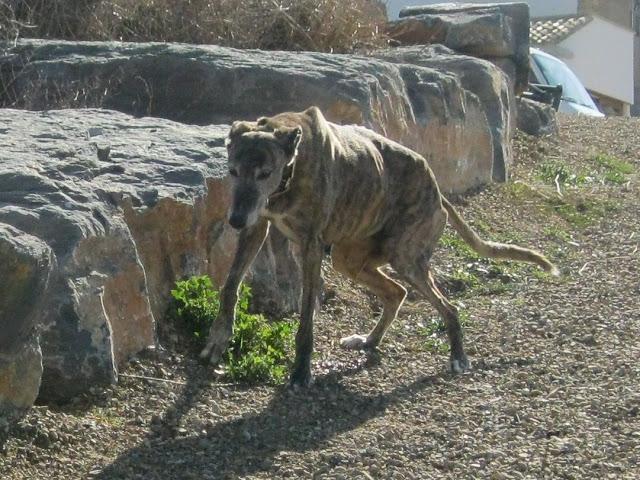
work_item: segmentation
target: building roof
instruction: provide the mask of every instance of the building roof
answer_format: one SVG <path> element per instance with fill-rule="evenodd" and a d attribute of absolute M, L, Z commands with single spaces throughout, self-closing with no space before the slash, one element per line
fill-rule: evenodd
<path fill-rule="evenodd" d="M 530 40 L 533 45 L 556 44 L 572 34 L 590 22 L 593 18 L 589 16 L 567 16 L 558 18 L 535 20 L 531 22 L 530 33 Z"/>

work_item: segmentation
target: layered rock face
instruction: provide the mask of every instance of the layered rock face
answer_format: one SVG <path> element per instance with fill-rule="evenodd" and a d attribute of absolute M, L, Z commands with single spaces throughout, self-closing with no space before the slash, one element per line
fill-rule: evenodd
<path fill-rule="evenodd" d="M 400 13 L 400 19 L 389 24 L 388 35 L 403 45 L 428 44 L 442 44 L 458 52 L 486 59 L 501 67 L 512 78 L 515 91 L 519 93 L 525 90 L 528 82 L 529 64 L 529 6 L 525 3 L 467 4 L 444 3 L 435 5 L 410 7 L 404 8 Z"/>
<path fill-rule="evenodd" d="M 515 103 L 516 99 L 507 79 L 506 74 L 489 62 L 475 57 L 455 54 L 452 50 L 441 45 L 429 45 L 398 48 L 375 52 L 375 56 L 391 62 L 425 66 L 449 74 L 454 74 L 459 80 L 463 88 L 477 96 L 488 123 L 492 138 L 492 143 L 494 158 L 492 175 L 495 181 L 506 181 L 508 177 L 508 168 L 512 158 L 511 140 L 514 126 Z"/>
<path fill-rule="evenodd" d="M 39 112 L 0 109 L 0 141 L 2 148 L 0 167 L 0 279 L 0 409 L 3 402 L 17 407 L 31 405 L 40 387 L 39 372 L 44 364 L 40 397 L 63 401 L 95 384 L 115 382 L 118 368 L 129 356 L 154 343 L 156 319 L 164 318 L 169 292 L 176 280 L 195 274 L 209 273 L 219 285 L 225 277 L 235 250 L 236 234 L 225 224 L 228 201 L 225 140 L 229 126 L 190 127 L 162 119 L 136 119 L 121 113 L 103 110 L 71 110 Z M 267 246 L 254 281 L 274 309 L 294 310 L 298 301 L 297 270 L 286 270 L 292 263 L 288 242 Z M 35 329 L 38 325 L 41 332 L 42 359 Z M 288 281 L 284 286 L 277 283 L 284 270 Z"/>
<path fill-rule="evenodd" d="M 39 344 L 37 328 L 40 322 L 43 293 L 47 288 L 55 263 L 50 247 L 38 238 L 27 234 L 8 225 L 0 223 L 0 326 L 1 330 L 0 341 L 0 418 L 18 413 L 32 405 L 38 394 L 42 372 L 42 355 Z"/>
<path fill-rule="evenodd" d="M 491 181 L 494 162 L 504 162 L 503 158 L 494 156 L 493 141 L 483 106 L 476 95 L 464 88 L 455 74 L 423 65 L 396 64 L 368 57 L 311 53 L 243 51 L 219 47 L 166 44 L 127 44 L 20 41 L 0 65 L 6 88 L 0 104 L 35 109 L 76 106 L 99 106 L 137 115 L 152 115 L 192 124 L 225 123 L 288 111 L 300 111 L 312 105 L 318 105 L 332 122 L 362 124 L 421 153 L 428 159 L 444 191 L 461 192 Z"/>

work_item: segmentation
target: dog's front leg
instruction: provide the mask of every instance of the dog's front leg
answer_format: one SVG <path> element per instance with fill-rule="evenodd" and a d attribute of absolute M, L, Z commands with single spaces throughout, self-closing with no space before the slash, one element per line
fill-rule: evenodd
<path fill-rule="evenodd" d="M 209 331 L 206 347 L 202 351 L 200 355 L 202 359 L 209 360 L 211 364 L 215 365 L 219 363 L 232 335 L 239 286 L 246 272 L 258 253 L 268 233 L 269 223 L 266 219 L 260 218 L 256 224 L 241 231 L 238 242 L 236 253 L 230 270 L 221 293 L 220 310 Z"/>
<path fill-rule="evenodd" d="M 296 336 L 296 354 L 293 369 L 290 380 L 291 385 L 295 387 L 306 387 L 312 382 L 311 367 L 311 357 L 313 349 L 313 322 L 316 304 L 321 284 L 321 267 L 323 248 L 321 241 L 317 238 L 312 238 L 302 244 L 303 280 L 302 303 L 299 329 Z"/>

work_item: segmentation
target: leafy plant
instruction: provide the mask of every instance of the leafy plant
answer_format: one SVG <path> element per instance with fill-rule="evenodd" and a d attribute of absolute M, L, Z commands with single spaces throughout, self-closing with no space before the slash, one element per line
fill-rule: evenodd
<path fill-rule="evenodd" d="M 236 311 L 233 335 L 224 358 L 227 378 L 235 381 L 281 383 L 284 379 L 289 366 L 289 356 L 293 343 L 294 323 L 286 320 L 270 321 L 262 315 L 249 312 L 251 293 L 250 287 L 242 283 L 240 290 Z M 208 276 L 196 276 L 176 283 L 176 288 L 170 292 L 174 300 L 174 309 L 176 318 L 187 326 L 194 339 L 201 344 L 206 340 L 207 333 L 218 312 L 220 304 L 219 295 Z"/>
<path fill-rule="evenodd" d="M 176 282 L 176 288 L 170 291 L 174 301 L 174 307 L 177 319 L 183 322 L 189 329 L 194 338 L 203 341 L 205 340 L 209 327 L 217 315 L 219 308 L 219 297 L 218 292 L 214 290 L 211 280 L 208 276 L 195 276 L 188 279 Z"/>

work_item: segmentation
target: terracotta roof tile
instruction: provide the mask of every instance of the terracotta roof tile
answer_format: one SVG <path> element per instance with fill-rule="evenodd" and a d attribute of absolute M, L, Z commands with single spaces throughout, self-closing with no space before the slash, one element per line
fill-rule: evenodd
<path fill-rule="evenodd" d="M 535 45 L 548 44 L 553 44 L 558 43 L 578 30 L 590 22 L 592 18 L 588 16 L 571 16 L 558 18 L 532 21 L 530 28 L 530 36 L 531 44 Z"/>

